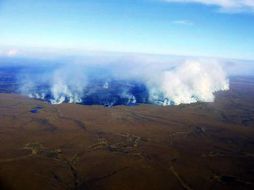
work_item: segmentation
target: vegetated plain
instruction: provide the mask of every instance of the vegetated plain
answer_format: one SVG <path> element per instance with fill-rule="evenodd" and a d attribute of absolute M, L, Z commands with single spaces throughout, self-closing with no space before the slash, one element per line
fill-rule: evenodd
<path fill-rule="evenodd" d="M 216 93 L 215 103 L 196 103 L 187 105 L 171 106 L 164 107 L 150 104 L 143 104 L 136 106 L 115 106 L 111 108 L 94 105 L 90 106 L 74 104 L 51 105 L 45 102 L 28 98 L 20 95 L 4 93 L 0 94 L 0 189 L 12 189 L 16 190 L 41 189 L 89 189 L 96 190 L 101 189 L 130 190 L 151 189 L 157 190 L 162 189 L 188 189 L 254 189 L 254 77 L 235 77 L 230 79 L 230 90 Z"/>

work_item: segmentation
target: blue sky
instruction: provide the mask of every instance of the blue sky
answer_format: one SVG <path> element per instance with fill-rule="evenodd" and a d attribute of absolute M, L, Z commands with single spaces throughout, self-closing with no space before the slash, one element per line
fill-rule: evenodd
<path fill-rule="evenodd" d="M 91 50 L 165 54 L 220 57 L 244 59 L 254 59 L 254 1 L 249 0 L 147 0 L 0 0 L 0 49 L 2 52 L 8 48 L 9 54 L 13 55 L 28 48 L 43 49 L 72 49 L 72 51 L 81 51 Z"/>

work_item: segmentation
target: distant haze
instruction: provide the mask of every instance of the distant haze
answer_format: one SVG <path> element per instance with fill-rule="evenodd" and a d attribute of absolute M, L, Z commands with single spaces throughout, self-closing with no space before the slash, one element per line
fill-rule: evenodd
<path fill-rule="evenodd" d="M 76 103 L 93 102 L 95 96 L 100 98 L 103 104 L 105 98 L 106 103 L 111 105 L 118 104 L 124 99 L 125 104 L 148 103 L 153 103 L 161 105 L 176 105 L 184 103 L 191 103 L 199 101 L 210 102 L 214 101 L 214 92 L 229 89 L 229 81 L 226 64 L 215 59 L 176 57 L 160 59 L 159 57 L 130 55 L 122 56 L 112 56 L 108 55 L 108 57 L 96 55 L 97 56 L 88 56 L 64 59 L 55 59 L 50 61 L 42 60 L 32 63 L 33 59 L 26 65 L 22 64 L 23 60 L 18 60 L 24 68 L 20 72 L 16 74 L 19 82 L 19 92 L 30 97 L 46 100 L 53 104 L 58 104 L 63 102 Z M 9 61 L 15 59 L 10 57 Z"/>

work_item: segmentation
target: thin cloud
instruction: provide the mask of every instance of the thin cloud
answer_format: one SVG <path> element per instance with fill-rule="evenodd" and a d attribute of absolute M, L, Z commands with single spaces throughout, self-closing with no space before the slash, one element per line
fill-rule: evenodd
<path fill-rule="evenodd" d="M 202 4 L 210 6 L 217 6 L 221 11 L 226 12 L 238 12 L 249 11 L 254 12 L 254 0 L 163 0 L 163 1 L 171 3 L 195 3 Z"/>
<path fill-rule="evenodd" d="M 5 50 L 0 50 L 0 56 L 4 56 L 13 57 L 17 55 L 19 53 L 17 49 L 9 49 Z"/>
<path fill-rule="evenodd" d="M 195 24 L 191 21 L 189 20 L 188 20 L 175 20 L 171 22 L 174 24 L 178 25 L 182 25 L 191 26 Z"/>
<path fill-rule="evenodd" d="M 17 55 L 18 51 L 17 49 L 11 49 L 7 51 L 6 54 L 8 56 L 12 57 Z"/>

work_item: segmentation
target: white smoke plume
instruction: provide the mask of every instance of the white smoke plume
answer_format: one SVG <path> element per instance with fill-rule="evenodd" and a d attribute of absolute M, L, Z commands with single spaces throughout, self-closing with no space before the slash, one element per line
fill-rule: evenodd
<path fill-rule="evenodd" d="M 229 89 L 229 82 L 224 71 L 223 71 L 221 66 L 217 63 L 203 63 L 196 61 L 186 61 L 185 63 L 174 68 L 166 71 L 161 72 L 158 77 L 152 78 L 147 82 L 148 87 L 149 91 L 149 97 L 150 101 L 158 104 L 165 105 L 169 105 L 174 104 L 176 105 L 193 103 L 198 101 L 205 102 L 210 102 L 214 101 L 214 92 Z"/>
<path fill-rule="evenodd" d="M 214 93 L 218 91 L 229 89 L 229 81 L 223 67 L 223 63 L 214 60 L 210 61 L 204 60 L 189 60 L 181 62 L 173 62 L 150 63 L 137 59 L 129 60 L 124 60 L 100 64 L 73 64 L 64 64 L 47 74 L 41 75 L 43 79 L 26 79 L 23 84 L 20 92 L 34 98 L 46 100 L 53 104 L 59 104 L 64 102 L 69 103 L 76 103 L 93 102 L 101 104 L 102 102 L 110 106 L 120 104 L 119 99 L 124 100 L 124 104 L 148 103 L 152 103 L 160 105 L 172 105 L 187 104 L 197 102 L 210 102 L 214 101 Z M 138 84 L 143 90 L 139 90 Z"/>
<path fill-rule="evenodd" d="M 86 84 L 86 77 L 82 72 L 81 70 L 77 70 L 77 69 L 73 71 L 73 68 L 63 68 L 65 69 L 58 70 L 54 73 L 50 90 L 51 90 L 52 97 L 49 101 L 53 104 L 59 104 L 64 102 L 73 103 L 80 103 L 82 102 L 83 92 L 85 88 Z M 67 71 L 71 70 L 71 72 Z"/>

